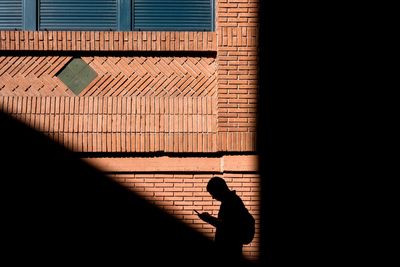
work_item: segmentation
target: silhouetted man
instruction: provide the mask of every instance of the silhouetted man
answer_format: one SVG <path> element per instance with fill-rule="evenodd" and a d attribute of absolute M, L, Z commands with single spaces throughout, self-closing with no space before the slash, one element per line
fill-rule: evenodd
<path fill-rule="evenodd" d="M 220 208 L 218 213 L 218 217 L 214 217 L 207 212 L 197 213 L 200 219 L 216 227 L 214 240 L 219 253 L 225 258 L 227 262 L 237 262 L 242 260 L 242 251 L 243 245 L 238 234 L 241 226 L 241 217 L 246 209 L 243 202 L 234 190 L 230 190 L 223 178 L 216 176 L 210 179 L 207 185 L 207 190 L 213 198 L 221 202 Z"/>

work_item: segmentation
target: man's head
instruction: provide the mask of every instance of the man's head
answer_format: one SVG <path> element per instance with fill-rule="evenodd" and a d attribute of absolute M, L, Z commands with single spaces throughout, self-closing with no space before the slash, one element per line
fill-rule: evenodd
<path fill-rule="evenodd" d="M 218 176 L 213 176 L 209 181 L 207 185 L 207 191 L 209 192 L 213 199 L 215 199 L 219 201 L 221 201 L 226 193 L 230 191 L 224 179 Z"/>

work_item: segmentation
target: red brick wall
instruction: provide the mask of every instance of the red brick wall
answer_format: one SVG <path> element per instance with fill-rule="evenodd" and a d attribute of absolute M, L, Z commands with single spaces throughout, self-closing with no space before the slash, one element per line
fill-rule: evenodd
<path fill-rule="evenodd" d="M 0 31 L 0 109 L 23 121 L 56 141 L 77 152 L 131 153 L 129 158 L 92 158 L 97 167 L 163 209 L 211 237 L 213 229 L 199 221 L 192 213 L 192 208 L 217 212 L 219 203 L 212 200 L 205 190 L 206 183 L 213 174 L 218 174 L 226 178 L 230 187 L 238 192 L 257 219 L 257 228 L 259 224 L 259 178 L 255 160 L 245 157 L 256 152 L 256 127 L 258 24 L 258 0 L 217 0 L 216 5 L 216 32 L 110 32 L 68 31 Z M 72 57 L 70 53 L 80 57 L 96 71 L 99 76 L 77 97 L 55 76 Z M 259 230 L 253 244 L 244 247 L 246 257 L 258 259 Z M 169 153 L 162 159 L 155 158 L 155 152 Z M 146 158 L 131 156 L 138 152 L 147 154 Z M 185 157 L 175 157 L 176 153 L 188 153 Z M 228 155 L 234 152 L 238 159 Z"/>

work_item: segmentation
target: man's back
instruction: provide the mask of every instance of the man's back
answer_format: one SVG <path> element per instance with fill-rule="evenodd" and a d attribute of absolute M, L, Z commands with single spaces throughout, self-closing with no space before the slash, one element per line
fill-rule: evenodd
<path fill-rule="evenodd" d="M 218 219 L 220 220 L 220 224 L 217 228 L 216 226 L 215 241 L 219 246 L 227 246 L 235 251 L 242 251 L 242 243 L 238 234 L 239 232 L 241 223 L 240 222 L 242 215 L 245 210 L 245 207 L 242 201 L 235 191 L 231 191 L 229 195 L 222 201 L 218 215 Z"/>

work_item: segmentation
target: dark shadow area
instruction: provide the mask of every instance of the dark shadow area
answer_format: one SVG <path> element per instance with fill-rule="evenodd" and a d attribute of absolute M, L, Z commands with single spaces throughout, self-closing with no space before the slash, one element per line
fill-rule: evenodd
<path fill-rule="evenodd" d="M 376 135 L 367 140 L 366 135 L 375 125 L 370 125 L 362 131 L 356 130 L 366 111 L 365 107 L 359 107 L 365 88 L 361 81 L 369 83 L 369 77 L 358 79 L 357 55 L 361 50 L 353 44 L 355 30 L 347 25 L 343 12 L 350 12 L 349 5 L 334 5 L 330 3 L 293 1 L 260 1 L 260 31 L 259 92 L 257 130 L 257 150 L 260 156 L 261 196 L 261 266 L 339 266 L 345 264 L 360 265 L 361 261 L 370 261 L 376 254 L 370 249 L 380 243 L 371 244 L 371 231 L 374 227 L 364 227 L 372 218 L 373 204 L 367 201 L 366 195 L 378 199 L 375 188 L 366 191 L 363 187 L 376 162 L 365 160 L 372 155 L 370 141 L 376 139 Z M 380 173 L 373 176 L 374 183 L 383 177 Z M 358 217 L 364 208 L 369 216 Z M 363 103 L 374 106 L 374 100 Z"/>
<path fill-rule="evenodd" d="M 45 136 L 3 113 L 0 113 L 1 168 L 0 172 L 1 182 L 1 231 L 2 261 L 14 264 L 49 266 L 88 264 L 92 266 L 154 266 L 158 265 L 167 266 L 223 266 L 234 263 L 226 262 L 216 254 L 211 240 L 139 197 L 133 192 L 107 177 L 97 170 L 83 162 L 72 152 L 53 142 Z M 242 265 L 236 262 L 232 266 L 255 266 L 244 260 Z"/>
<path fill-rule="evenodd" d="M 312 50 L 318 51 L 310 32 L 319 21 L 308 21 L 305 2 L 260 1 L 259 66 L 259 93 L 257 127 L 257 151 L 260 157 L 261 209 L 261 266 L 328 266 L 334 260 L 327 250 L 333 251 L 333 247 L 326 245 L 330 238 L 329 230 L 324 229 L 325 224 L 324 211 L 330 207 L 323 207 L 323 202 L 326 198 L 321 198 L 321 194 L 329 193 L 318 186 L 327 178 L 328 170 L 324 170 L 321 164 L 321 153 L 317 149 L 319 144 L 321 150 L 324 145 L 320 130 L 314 131 L 322 124 L 313 120 L 323 111 L 316 106 L 320 104 L 316 98 L 323 93 L 314 90 L 322 78 L 316 69 L 320 67 Z M 324 90 L 324 83 L 320 83 L 320 90 Z"/>

